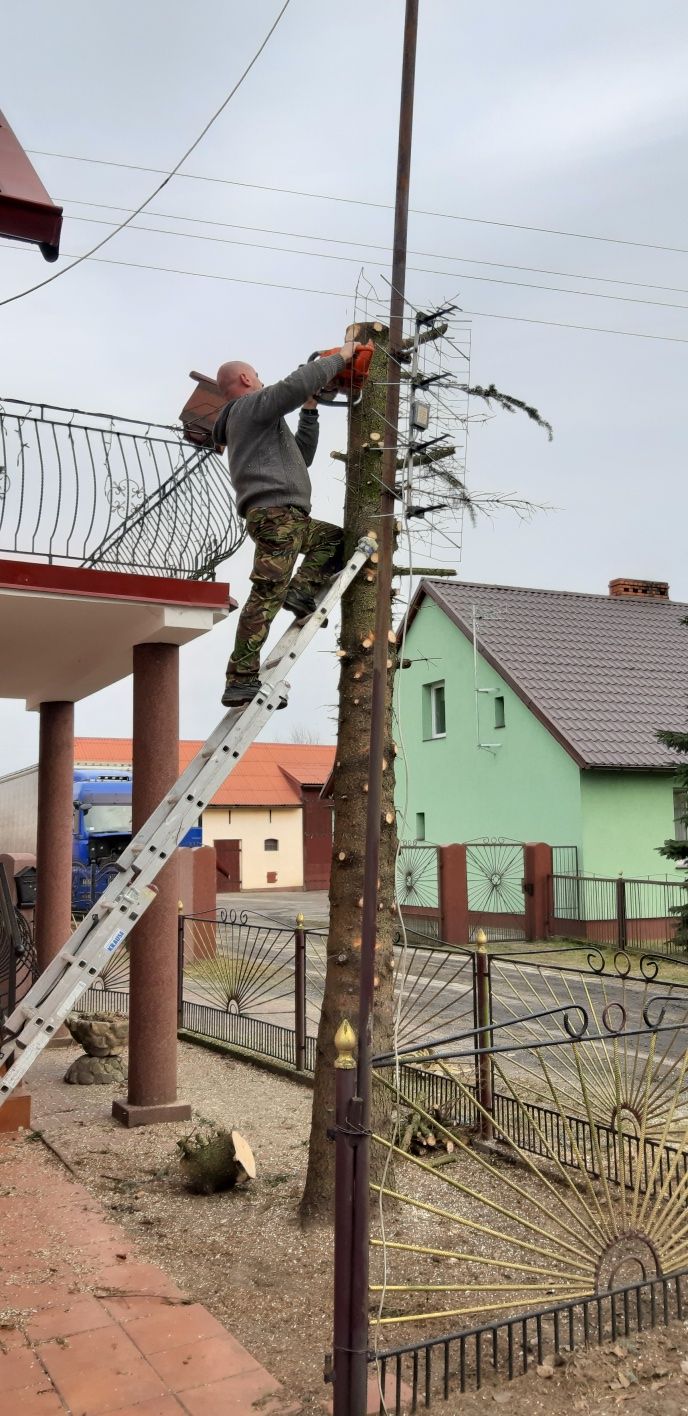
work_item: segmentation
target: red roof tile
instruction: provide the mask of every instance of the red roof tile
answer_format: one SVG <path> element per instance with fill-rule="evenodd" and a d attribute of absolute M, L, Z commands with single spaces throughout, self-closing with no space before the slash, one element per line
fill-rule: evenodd
<path fill-rule="evenodd" d="M 301 786 L 312 785 L 321 786 L 327 779 L 333 767 L 335 750 L 334 746 L 271 743 L 253 743 L 212 800 L 212 805 L 228 807 L 249 806 L 295 806 L 301 803 Z M 130 765 L 132 760 L 132 741 L 125 738 L 82 738 L 75 738 L 75 763 L 81 766 L 95 764 Z M 182 740 L 179 745 L 180 773 L 203 744 L 200 740 Z"/>

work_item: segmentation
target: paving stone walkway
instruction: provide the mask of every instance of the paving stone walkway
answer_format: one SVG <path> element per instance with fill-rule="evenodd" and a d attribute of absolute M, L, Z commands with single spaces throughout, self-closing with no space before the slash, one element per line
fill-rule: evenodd
<path fill-rule="evenodd" d="M 95 1199 L 54 1160 L 39 1141 L 21 1134 L 0 1137 L 0 1410 L 3 1416 L 158 1416 L 296 1416 L 301 1406 L 290 1402 L 278 1383 L 204 1307 L 191 1301 L 157 1266 L 141 1259 L 129 1237 L 109 1221 Z"/>

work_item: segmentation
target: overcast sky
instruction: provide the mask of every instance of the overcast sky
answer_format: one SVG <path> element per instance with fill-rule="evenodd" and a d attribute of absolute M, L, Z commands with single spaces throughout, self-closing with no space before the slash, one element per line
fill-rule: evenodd
<path fill-rule="evenodd" d="M 674 599 L 688 601 L 685 523 L 685 391 L 688 360 L 688 232 L 685 172 L 688 123 L 688 12 L 684 3 L 580 0 L 576 6 L 502 0 L 483 8 L 453 0 L 421 0 L 411 205 L 448 216 L 412 215 L 409 264 L 449 273 L 409 273 L 407 295 L 418 306 L 457 296 L 472 319 L 472 381 L 495 384 L 537 405 L 555 428 L 552 444 L 527 420 L 500 415 L 471 433 L 468 486 L 508 491 L 557 509 L 524 525 L 506 515 L 465 532 L 459 574 L 470 580 L 598 592 L 616 575 L 667 579 Z M 293 0 L 268 47 L 237 96 L 186 166 L 209 181 L 175 178 L 155 201 L 140 222 L 178 233 L 124 232 L 102 253 L 108 260 L 171 267 L 224 280 L 91 261 L 44 290 L 0 310 L 0 395 L 173 422 L 190 390 L 189 369 L 213 372 L 225 358 L 245 357 L 270 381 L 344 336 L 360 265 L 379 290 L 385 286 L 362 243 L 390 244 L 403 9 L 402 0 L 351 0 L 340 6 Z M 278 13 L 279 0 L 208 0 L 196 14 L 178 0 L 26 2 L 3 12 L 3 83 L 0 104 L 26 148 L 169 170 L 222 101 Z M 77 217 L 120 221 L 159 181 L 152 173 L 37 155 L 33 161 L 53 198 L 66 204 L 62 264 L 109 229 Z M 217 720 L 225 664 L 233 633 L 231 620 L 182 652 L 182 734 L 204 737 Z M 333 639 L 324 635 L 294 673 L 292 700 L 278 727 L 285 739 L 300 724 L 332 739 L 336 680 Z M 341 468 L 328 453 L 343 442 L 343 415 L 323 413 L 321 447 L 314 473 L 316 515 L 341 516 Z M 123 734 L 131 725 L 131 686 L 127 681 L 77 705 L 77 731 L 89 735 Z M 0 701 L 0 772 L 37 759 L 37 717 L 17 702 Z M 0 299 L 53 272 L 34 248 L 17 251 L 0 245 Z M 244 550 L 222 570 L 239 600 L 247 590 L 248 557 Z M 350 198 L 346 203 L 229 185 L 230 181 Z M 289 237 L 194 224 L 203 220 L 297 234 Z M 306 255 L 226 243 L 228 239 L 312 252 Z M 627 332 L 605 333 L 558 327 L 557 323 Z M 555 229 L 579 236 L 539 233 L 522 227 Z M 329 293 L 299 293 L 265 283 Z M 459 563 L 447 545 L 444 564 Z M 317 244 L 318 236 L 352 245 Z"/>

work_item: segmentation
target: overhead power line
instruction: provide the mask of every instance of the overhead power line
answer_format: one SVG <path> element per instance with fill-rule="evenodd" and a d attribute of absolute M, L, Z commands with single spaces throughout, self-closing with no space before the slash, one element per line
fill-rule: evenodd
<path fill-rule="evenodd" d="M 408 208 L 414 214 L 443 220 L 456 221 L 561 237 L 677 254 L 688 254 L 688 248 L 623 238 L 493 219 L 475 217 L 420 208 Z M 393 204 L 331 194 L 279 187 L 196 173 L 175 173 L 180 179 L 205 182 L 298 197 L 383 210 L 393 210 Z M 161 175 L 164 170 L 144 165 L 36 149 L 26 149 L 31 154 L 53 158 Z"/>
<path fill-rule="evenodd" d="M 118 260 L 113 258 L 93 256 L 94 262 L 117 266 L 217 281 L 292 291 L 353 301 L 353 293 L 304 287 L 281 282 L 259 280 L 164 266 L 158 264 Z M 688 345 L 688 337 L 586 325 L 562 321 L 466 309 L 462 305 L 461 312 L 464 317 L 497 319 L 598 334 L 634 338 L 656 342 L 668 342 Z M 369 302 L 385 307 L 389 303 L 371 295 L 367 297 Z M 26 251 L 25 247 L 18 246 L 9 248 L 19 251 Z"/>
<path fill-rule="evenodd" d="M 194 233 L 174 231 L 140 224 L 130 224 L 129 229 L 185 239 L 307 257 L 311 259 L 327 260 L 361 265 L 361 257 L 325 252 L 289 248 L 233 238 Z M 603 291 L 592 291 L 549 286 L 534 282 L 513 280 L 492 276 L 474 274 L 462 271 L 460 279 L 573 296 L 609 300 L 661 308 L 683 310 L 688 309 L 688 304 L 624 295 Z M 457 272 L 420 267 L 408 266 L 410 272 L 428 274 L 433 276 L 454 279 Z M 110 224 L 99 218 L 72 216 L 70 220 L 92 224 Z M 370 259 L 369 265 L 388 270 L 391 263 Z"/>
<path fill-rule="evenodd" d="M 26 289 L 0 301 L 0 307 L 14 302 L 52 283 L 92 257 L 133 221 L 158 194 L 167 183 L 176 175 L 183 164 L 199 145 L 204 137 L 226 108 L 246 79 L 261 55 L 292 0 L 284 0 L 282 7 L 259 47 L 222 103 L 172 169 L 164 174 L 164 180 L 157 185 L 152 193 L 117 227 L 87 252 L 73 260 L 71 265 L 56 272 L 52 275 Z"/>
<path fill-rule="evenodd" d="M 644 282 L 577 271 L 565 271 L 486 259 L 452 255 L 446 252 L 426 251 L 409 248 L 409 255 L 425 258 L 450 261 L 464 265 L 480 265 L 492 268 L 570 279 L 582 279 L 594 282 L 675 294 L 688 294 L 688 287 L 677 287 L 651 282 Z M 359 249 L 391 252 L 392 247 L 383 243 L 374 243 L 361 240 L 325 236 L 310 232 L 296 232 L 278 228 L 257 226 L 168 212 L 149 210 L 147 214 L 152 217 L 204 226 L 298 239 L 307 239 L 322 244 L 352 246 Z M 114 204 L 60 197 L 59 201 L 63 204 L 83 206 L 100 210 L 127 211 L 131 210 Z M 86 220 L 69 214 L 71 220 Z M 165 234 L 181 235 L 185 233 L 169 232 Z"/>

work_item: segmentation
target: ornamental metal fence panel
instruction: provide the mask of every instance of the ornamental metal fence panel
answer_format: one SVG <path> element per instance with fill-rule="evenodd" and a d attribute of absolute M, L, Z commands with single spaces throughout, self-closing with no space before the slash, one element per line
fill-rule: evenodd
<path fill-rule="evenodd" d="M 193 448 L 183 440 L 181 428 L 5 398 L 0 404 L 0 554 L 118 571 L 202 579 L 213 578 L 218 565 L 235 552 L 246 532 L 237 514 L 227 466 L 213 450 Z"/>
<path fill-rule="evenodd" d="M 409 1383 L 416 1406 L 481 1384 L 488 1363 L 512 1376 L 527 1362 L 534 1329 L 539 1348 L 546 1329 L 554 1346 L 591 1340 L 593 1314 L 608 1335 L 659 1321 L 656 1304 L 680 1303 L 688 1249 L 688 1049 L 688 963 L 618 951 L 613 958 L 592 947 L 584 960 L 576 947 L 530 951 L 526 955 L 475 953 L 476 1016 L 473 1028 L 461 1023 L 426 1050 L 408 1044 L 375 1058 L 377 1085 L 387 1090 L 391 1106 L 391 1127 L 372 1141 L 379 1157 L 371 1204 L 371 1341 L 384 1377 L 391 1372 L 400 1410 L 402 1381 Z M 479 976 L 487 979 L 487 1015 L 482 1014 Z"/>

